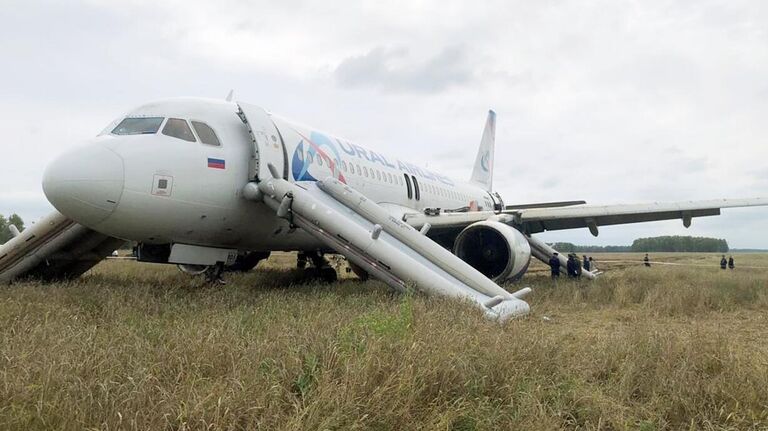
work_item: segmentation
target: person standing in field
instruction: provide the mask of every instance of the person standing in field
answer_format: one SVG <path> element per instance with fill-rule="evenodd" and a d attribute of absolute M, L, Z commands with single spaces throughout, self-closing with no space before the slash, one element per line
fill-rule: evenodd
<path fill-rule="evenodd" d="M 651 266 L 650 262 L 649 255 L 646 253 L 643 260 L 646 267 L 650 267 Z"/>
<path fill-rule="evenodd" d="M 575 275 L 576 278 L 580 278 L 582 274 L 582 263 L 576 254 L 574 252 L 574 269 L 576 274 Z"/>
<path fill-rule="evenodd" d="M 723 254 L 720 262 L 720 266 L 722 270 L 725 270 L 728 264 L 728 262 Z"/>
<path fill-rule="evenodd" d="M 574 256 L 571 252 L 568 256 L 568 257 L 566 265 L 567 273 L 568 277 L 575 278 L 577 274 L 576 269 L 576 262 L 574 258 Z"/>
<path fill-rule="evenodd" d="M 584 270 L 589 271 L 590 271 L 591 267 L 590 266 L 590 262 L 585 254 L 584 256 L 583 254 L 583 266 Z"/>
<path fill-rule="evenodd" d="M 728 265 L 729 269 L 733 270 L 735 268 L 735 264 L 733 256 L 729 256 L 728 263 Z"/>
<path fill-rule="evenodd" d="M 554 280 L 555 279 L 559 278 L 560 274 L 560 271 L 561 263 L 557 252 L 555 252 L 549 260 L 549 264 L 551 272 L 551 276 Z"/>
<path fill-rule="evenodd" d="M 597 269 L 595 261 L 592 259 L 594 258 L 590 256 L 588 259 L 590 271 L 596 271 Z"/>

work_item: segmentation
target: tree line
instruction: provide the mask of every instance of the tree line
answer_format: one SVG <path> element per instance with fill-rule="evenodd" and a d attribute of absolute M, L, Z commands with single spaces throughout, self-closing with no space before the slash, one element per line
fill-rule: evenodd
<path fill-rule="evenodd" d="M 632 245 L 624 246 L 609 246 L 577 245 L 567 242 L 557 242 L 552 245 L 556 250 L 567 253 L 600 253 L 623 252 L 713 252 L 724 253 L 729 251 L 728 242 L 724 239 L 702 237 L 680 236 L 660 236 L 658 237 L 640 238 L 633 241 Z"/>
<path fill-rule="evenodd" d="M 661 237 L 642 238 L 636 239 L 631 246 L 633 252 L 717 252 L 724 253 L 729 251 L 728 242 L 724 239 L 702 237 L 680 236 L 659 236 Z"/>
<path fill-rule="evenodd" d="M 601 253 L 624 252 L 631 252 L 631 246 L 617 246 L 611 245 L 607 246 L 585 245 L 578 245 L 568 242 L 557 242 L 552 244 L 553 248 L 561 252 L 568 253 L 576 252 L 577 253 Z"/>
<path fill-rule="evenodd" d="M 7 218 L 0 213 L 0 244 L 4 244 L 8 241 L 13 237 L 9 228 L 10 225 L 14 225 L 20 232 L 24 230 L 25 227 L 23 219 L 17 214 L 12 214 Z"/>

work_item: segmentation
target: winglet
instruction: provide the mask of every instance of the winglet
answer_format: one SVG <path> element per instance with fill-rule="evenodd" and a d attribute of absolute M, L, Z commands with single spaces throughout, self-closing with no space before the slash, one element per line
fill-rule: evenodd
<path fill-rule="evenodd" d="M 475 162 L 472 174 L 470 181 L 484 187 L 487 191 L 492 192 L 493 167 L 495 140 L 496 114 L 493 110 L 489 110 L 487 120 Z"/>
<path fill-rule="evenodd" d="M 227 102 L 231 102 L 233 98 L 234 92 L 234 91 L 235 90 L 231 89 L 225 99 Z"/>

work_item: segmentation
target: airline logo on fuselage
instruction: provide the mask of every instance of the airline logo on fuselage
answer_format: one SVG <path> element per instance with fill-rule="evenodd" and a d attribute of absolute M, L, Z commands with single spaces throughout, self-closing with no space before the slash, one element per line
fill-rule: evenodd
<path fill-rule="evenodd" d="M 292 173 L 295 181 L 317 181 L 317 178 L 310 173 L 311 161 L 322 158 L 335 177 L 341 182 L 346 184 L 346 180 L 343 174 L 339 168 L 341 161 L 340 155 L 337 148 L 329 138 L 322 134 L 312 131 L 309 138 L 296 131 L 302 139 L 298 144 L 292 158 Z"/>
<path fill-rule="evenodd" d="M 409 163 L 398 160 L 391 162 L 382 155 L 354 144 L 330 137 L 318 132 L 311 132 L 309 138 L 296 131 L 302 139 L 297 146 L 292 156 L 292 173 L 295 181 L 317 181 L 310 171 L 313 166 L 312 160 L 321 157 L 323 161 L 340 182 L 347 183 L 339 167 L 342 163 L 341 151 L 348 156 L 393 169 L 429 180 L 433 180 L 452 187 L 455 182 L 444 176 Z"/>

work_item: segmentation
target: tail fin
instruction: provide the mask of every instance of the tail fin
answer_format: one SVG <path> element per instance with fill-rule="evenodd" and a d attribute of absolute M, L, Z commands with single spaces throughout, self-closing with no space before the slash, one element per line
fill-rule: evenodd
<path fill-rule="evenodd" d="M 480 147 L 477 154 L 472 174 L 470 181 L 478 185 L 483 186 L 488 192 L 492 191 L 493 168 L 495 140 L 496 114 L 493 110 L 489 110 L 487 120 L 481 141 Z"/>

